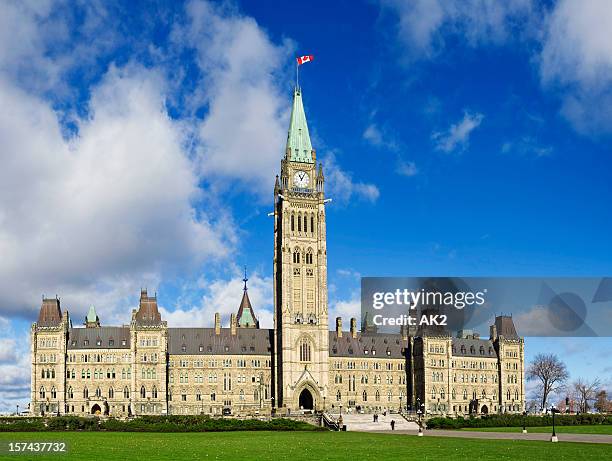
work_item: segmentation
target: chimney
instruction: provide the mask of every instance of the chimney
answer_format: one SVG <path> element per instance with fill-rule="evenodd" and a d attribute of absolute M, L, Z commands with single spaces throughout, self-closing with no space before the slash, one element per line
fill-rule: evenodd
<path fill-rule="evenodd" d="M 352 338 L 356 338 L 357 336 L 357 325 L 356 318 L 351 318 L 350 321 L 350 331 Z"/>
<path fill-rule="evenodd" d="M 493 341 L 497 340 L 497 331 L 495 323 L 494 325 L 490 325 L 490 339 Z"/>
<path fill-rule="evenodd" d="M 236 323 L 237 325 L 236 318 L 236 314 L 234 313 L 232 313 L 230 319 L 230 323 L 231 335 L 234 336 L 236 335 Z"/>
<path fill-rule="evenodd" d="M 215 333 L 216 335 L 220 335 L 221 329 L 221 320 L 219 312 L 215 313 Z"/>
<path fill-rule="evenodd" d="M 336 320 L 336 329 L 337 337 L 340 338 L 342 337 L 342 319 L 341 317 L 337 317 Z"/>

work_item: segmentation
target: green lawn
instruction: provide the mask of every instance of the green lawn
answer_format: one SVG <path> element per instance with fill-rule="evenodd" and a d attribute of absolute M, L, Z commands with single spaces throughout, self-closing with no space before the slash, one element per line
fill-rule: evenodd
<path fill-rule="evenodd" d="M 610 459 L 611 445 L 561 442 L 557 444 L 534 441 L 478 440 L 437 437 L 427 437 L 419 438 L 411 435 L 320 432 L 235 432 L 213 433 L 111 433 L 67 432 L 63 433 L 0 433 L 0 442 L 4 447 L 8 441 L 38 441 L 51 440 L 68 442 L 70 453 L 66 456 L 50 455 L 46 456 L 0 455 L 0 459 L 111 460 L 152 460 L 169 459 L 185 461 L 194 459 L 245 460 L 268 460 L 272 459 L 297 461 L 302 460 L 403 460 L 414 458 L 425 460 L 452 460 L 456 459 L 487 460 L 519 459 L 592 460 Z"/>
<path fill-rule="evenodd" d="M 555 428 L 557 433 L 561 434 L 565 433 L 572 434 L 603 434 L 612 435 L 612 425 L 575 425 L 571 426 L 556 426 Z M 494 432 L 515 432 L 519 433 L 522 432 L 522 427 L 494 427 L 488 428 L 482 427 L 484 428 L 464 428 L 460 430 L 469 431 Z M 528 432 L 539 433 L 552 433 L 552 426 L 543 426 L 539 427 L 527 427 Z"/>

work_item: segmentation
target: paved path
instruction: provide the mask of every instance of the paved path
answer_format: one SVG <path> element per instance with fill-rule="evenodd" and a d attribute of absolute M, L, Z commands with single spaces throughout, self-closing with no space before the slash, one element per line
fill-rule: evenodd
<path fill-rule="evenodd" d="M 550 441 L 551 434 L 545 433 L 532 433 L 522 434 L 522 432 L 515 433 L 501 432 L 460 431 L 458 430 L 424 430 L 424 436 L 452 437 L 461 438 L 492 439 L 517 440 Z M 557 435 L 560 442 L 575 442 L 612 444 L 612 435 L 592 434 L 575 434 L 563 433 Z M 416 435 L 417 431 L 407 430 L 400 430 L 394 432 L 402 434 Z"/>
<path fill-rule="evenodd" d="M 418 431 L 418 426 L 416 423 L 407 421 L 399 414 L 387 414 L 385 417 L 381 412 L 378 422 L 373 422 L 373 414 L 343 414 L 343 422 L 347 427 L 347 431 L 374 432 L 382 432 L 391 431 L 390 421 L 395 420 L 395 432 L 403 431 L 407 433 L 413 431 Z M 331 415 L 335 419 L 337 419 L 339 415 L 335 413 Z"/>

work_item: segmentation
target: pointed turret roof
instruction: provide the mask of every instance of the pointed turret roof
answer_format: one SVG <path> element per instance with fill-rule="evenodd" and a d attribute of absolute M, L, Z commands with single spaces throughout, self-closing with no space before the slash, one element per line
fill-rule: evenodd
<path fill-rule="evenodd" d="M 297 86 L 294 91 L 293 103 L 286 147 L 291 161 L 310 163 L 314 163 L 312 146 L 309 134 L 308 127 L 303 104 L 302 99 L 301 89 Z"/>
<path fill-rule="evenodd" d="M 89 308 L 88 312 L 85 319 L 85 325 L 89 327 L 94 326 L 100 326 L 99 318 L 93 305 L 92 304 Z"/>
<path fill-rule="evenodd" d="M 248 279 L 246 275 L 246 267 L 245 269 L 245 275 L 243 280 L 244 284 L 242 301 L 239 308 L 236 320 L 237 326 L 243 328 L 259 328 L 259 323 L 256 317 L 248 296 L 248 292 L 247 283 Z"/>

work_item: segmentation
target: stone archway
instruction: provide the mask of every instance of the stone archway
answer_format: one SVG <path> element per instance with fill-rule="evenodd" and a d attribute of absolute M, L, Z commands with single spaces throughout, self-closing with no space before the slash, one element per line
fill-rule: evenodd
<path fill-rule="evenodd" d="M 487 415 L 489 411 L 487 405 L 483 405 L 481 409 L 481 414 L 486 415 Z"/>
<path fill-rule="evenodd" d="M 306 388 L 301 391 L 301 392 L 299 396 L 299 408 L 302 409 L 306 410 L 310 410 L 314 409 L 314 401 L 312 393 Z"/>
<path fill-rule="evenodd" d="M 102 411 L 100 405 L 96 404 L 94 404 L 91 410 L 91 413 L 94 415 L 100 415 Z"/>

